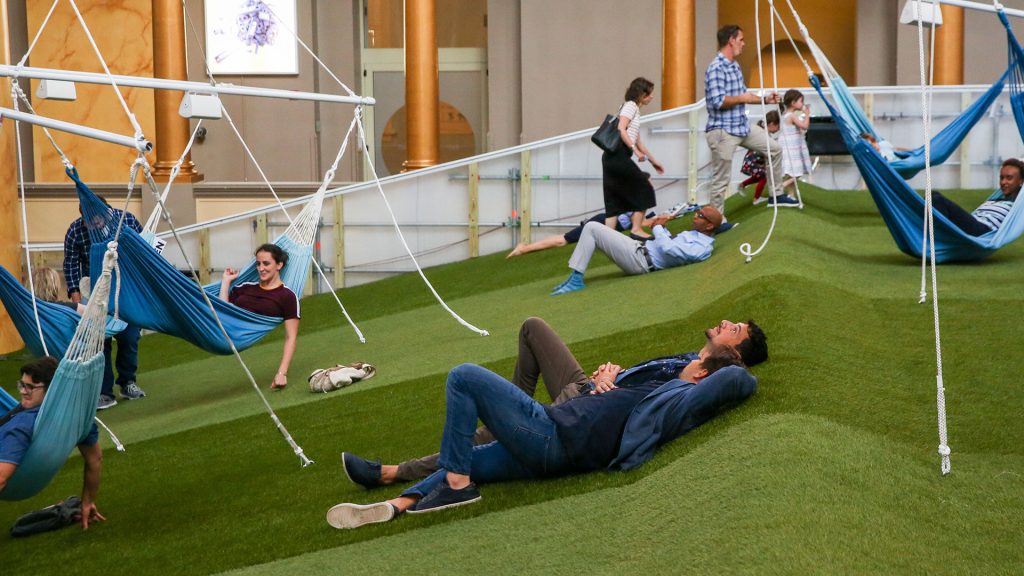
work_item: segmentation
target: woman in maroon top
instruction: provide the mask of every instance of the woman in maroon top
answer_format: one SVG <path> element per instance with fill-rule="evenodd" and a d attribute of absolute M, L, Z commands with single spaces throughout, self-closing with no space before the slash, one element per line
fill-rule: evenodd
<path fill-rule="evenodd" d="M 279 246 L 272 244 L 264 244 L 255 251 L 256 266 L 259 277 L 259 282 L 242 283 L 232 287 L 231 283 L 238 277 L 239 271 L 228 267 L 223 273 L 219 298 L 261 315 L 284 318 L 285 336 L 284 348 L 278 370 L 271 385 L 271 389 L 282 389 L 287 386 L 287 372 L 295 351 L 299 321 L 299 308 L 298 297 L 281 281 L 280 272 L 287 263 L 288 255 Z"/>

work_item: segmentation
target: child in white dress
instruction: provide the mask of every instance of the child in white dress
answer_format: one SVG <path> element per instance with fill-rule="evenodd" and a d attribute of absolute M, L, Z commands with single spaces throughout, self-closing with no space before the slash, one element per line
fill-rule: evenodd
<path fill-rule="evenodd" d="M 810 123 L 809 106 L 805 105 L 803 95 L 799 90 L 791 89 L 784 94 L 781 106 L 783 111 L 781 131 L 779 138 L 783 153 L 782 160 L 782 169 L 787 178 L 787 188 L 791 185 L 796 186 L 795 179 L 810 174 L 812 165 L 806 142 L 806 132 Z"/>

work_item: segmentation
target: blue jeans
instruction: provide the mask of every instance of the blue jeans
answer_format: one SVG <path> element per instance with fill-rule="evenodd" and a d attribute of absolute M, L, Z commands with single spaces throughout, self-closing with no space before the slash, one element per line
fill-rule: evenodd
<path fill-rule="evenodd" d="M 543 406 L 507 380 L 488 370 L 472 364 L 463 364 L 453 369 L 448 376 L 446 388 L 446 420 L 443 432 L 438 471 L 403 492 L 403 496 L 425 496 L 444 479 L 448 471 L 468 475 L 474 482 L 485 483 L 516 479 L 552 476 L 568 473 L 572 470 L 554 423 L 548 416 Z M 478 417 L 498 441 L 483 445 L 473 446 Z"/>
<path fill-rule="evenodd" d="M 113 369 L 116 365 L 117 373 L 117 384 L 122 387 L 136 380 L 136 375 L 138 363 L 138 343 L 141 331 L 140 327 L 129 324 L 122 332 L 114 336 L 118 344 L 116 360 L 112 361 L 112 338 L 107 338 L 104 343 L 104 357 L 105 361 L 103 382 L 101 390 L 101 395 L 113 396 L 113 388 L 115 380 Z"/>

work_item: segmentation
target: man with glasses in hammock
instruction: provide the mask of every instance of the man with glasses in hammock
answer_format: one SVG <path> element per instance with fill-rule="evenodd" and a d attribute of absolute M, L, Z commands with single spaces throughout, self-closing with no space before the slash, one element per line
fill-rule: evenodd
<path fill-rule="evenodd" d="M 652 238 L 646 241 L 632 239 L 609 228 L 593 222 L 587 224 L 569 261 L 569 266 L 572 270 L 570 276 L 561 284 L 553 289 L 551 295 L 559 295 L 584 289 L 583 276 L 596 249 L 602 251 L 628 275 L 638 275 L 706 260 L 712 254 L 715 230 L 722 224 L 722 214 L 715 207 L 708 205 L 697 210 L 694 214 L 691 230 L 672 235 L 664 226 L 671 216 L 661 215 L 652 220 Z"/>
<path fill-rule="evenodd" d="M 972 236 L 981 236 L 1001 227 L 1009 213 L 1024 183 L 1024 162 L 1012 157 L 1003 162 L 1000 171 L 999 184 L 1002 197 L 986 201 L 972 212 L 967 211 L 938 192 L 933 190 L 932 199 L 933 207 L 964 232 Z"/>
<path fill-rule="evenodd" d="M 6 486 L 7 482 L 14 474 L 21 463 L 32 441 L 34 425 L 48 388 L 58 367 L 58 360 L 52 357 L 43 357 L 21 367 L 21 377 L 16 384 L 22 400 L 14 409 L 0 417 L 0 493 Z M 84 476 L 81 502 L 81 521 L 83 529 L 87 529 L 90 521 L 100 521 L 105 520 L 96 507 L 96 499 L 102 474 L 102 451 L 98 441 L 98 430 L 94 421 L 88 434 L 79 442 L 78 447 L 84 462 Z"/>

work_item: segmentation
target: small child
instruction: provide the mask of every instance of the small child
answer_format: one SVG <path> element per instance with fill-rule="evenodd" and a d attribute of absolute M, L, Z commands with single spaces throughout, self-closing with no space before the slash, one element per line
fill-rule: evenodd
<path fill-rule="evenodd" d="M 869 142 L 872 146 L 885 160 L 890 162 L 897 159 L 896 150 L 904 151 L 909 149 L 895 147 L 888 141 L 883 139 L 879 140 L 874 137 L 871 133 L 865 132 L 860 134 L 861 138 Z"/>
<path fill-rule="evenodd" d="M 809 106 L 805 105 L 803 95 L 799 90 L 791 89 L 784 94 L 781 106 L 783 111 L 781 132 L 779 139 L 783 151 L 782 162 L 782 169 L 784 174 L 793 179 L 792 185 L 796 186 L 795 180 L 811 173 L 812 166 L 805 135 L 810 123 Z"/>
<path fill-rule="evenodd" d="M 740 184 L 740 189 L 756 182 L 753 204 L 757 205 L 764 201 L 762 194 L 767 181 L 766 160 L 765 156 L 750 149 L 744 157 L 741 172 L 749 177 Z M 780 118 L 778 112 L 773 110 L 767 113 L 764 120 L 759 120 L 758 125 L 765 128 L 770 135 L 776 134 L 780 128 Z"/>

